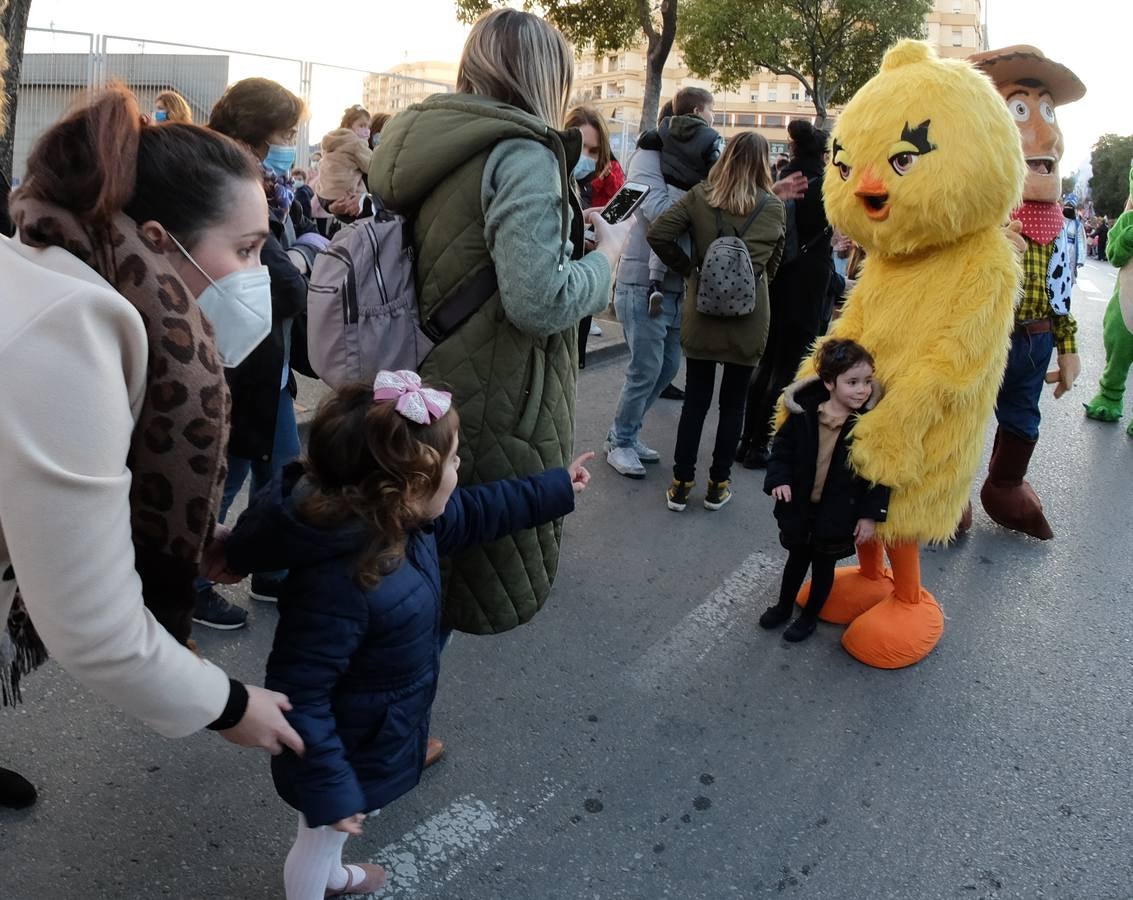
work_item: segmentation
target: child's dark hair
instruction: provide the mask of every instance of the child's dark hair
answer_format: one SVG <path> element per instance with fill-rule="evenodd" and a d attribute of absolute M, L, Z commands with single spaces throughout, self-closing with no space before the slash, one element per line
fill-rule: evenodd
<path fill-rule="evenodd" d="M 372 589 L 403 560 L 409 531 L 421 523 L 419 505 L 429 500 L 440 488 L 446 460 L 457 439 L 459 420 L 454 407 L 431 424 L 421 425 L 396 412 L 395 401 L 375 401 L 373 388 L 365 384 L 352 384 L 338 389 L 321 403 L 311 427 L 304 469 L 316 490 L 301 500 L 297 509 L 302 520 L 319 527 L 337 527 L 352 520 L 362 520 L 374 534 L 358 561 L 356 579 L 365 589 Z"/>
<path fill-rule="evenodd" d="M 875 363 L 870 353 L 863 347 L 852 340 L 844 339 L 831 339 L 824 342 L 817 352 L 816 361 L 817 372 L 822 381 L 827 384 L 835 382 L 838 376 L 864 362 L 872 368 Z"/>

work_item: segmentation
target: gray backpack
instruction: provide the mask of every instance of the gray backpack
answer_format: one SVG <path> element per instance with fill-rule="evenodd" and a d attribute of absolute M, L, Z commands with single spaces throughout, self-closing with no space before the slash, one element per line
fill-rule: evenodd
<path fill-rule="evenodd" d="M 353 382 L 372 383 L 379 370 L 416 370 L 435 345 L 448 336 L 497 290 L 495 270 L 490 266 L 474 274 L 423 323 L 420 318 L 414 272 L 413 228 L 409 219 L 380 207 L 374 217 L 347 225 L 336 233 L 328 248 L 318 255 L 312 268 L 308 293 L 308 353 L 312 368 L 332 389 Z"/>
<path fill-rule="evenodd" d="M 720 211 L 715 209 L 718 236 L 708 246 L 700 266 L 696 302 L 696 309 L 701 314 L 717 317 L 737 317 L 751 314 L 755 309 L 758 285 L 764 271 L 761 266 L 757 272 L 743 237 L 761 211 L 769 197 L 765 193 L 755 209 L 738 232 L 733 235 L 723 235 L 724 228 Z"/>

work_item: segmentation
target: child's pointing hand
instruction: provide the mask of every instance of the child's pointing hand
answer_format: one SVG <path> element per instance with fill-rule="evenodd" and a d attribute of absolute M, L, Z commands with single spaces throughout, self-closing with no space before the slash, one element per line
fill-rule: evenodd
<path fill-rule="evenodd" d="M 577 457 L 570 465 L 567 470 L 570 477 L 575 494 L 581 494 L 588 487 L 591 475 L 584 465 L 595 457 L 595 452 L 586 452 Z"/>

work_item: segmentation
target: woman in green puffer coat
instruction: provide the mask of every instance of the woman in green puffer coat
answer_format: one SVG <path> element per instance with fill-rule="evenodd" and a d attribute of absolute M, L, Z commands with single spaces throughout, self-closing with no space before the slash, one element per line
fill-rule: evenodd
<path fill-rule="evenodd" d="M 436 95 L 398 115 L 385 126 L 369 172 L 369 186 L 387 208 L 403 213 L 413 222 L 419 309 L 423 322 L 454 296 L 486 301 L 427 357 L 419 371 L 427 382 L 449 387 L 461 412 L 460 482 L 473 484 L 526 475 L 568 464 L 572 458 L 578 321 L 607 307 L 613 271 L 631 227 L 595 220 L 596 250 L 583 257 L 583 219 L 570 176 L 582 150 L 580 131 L 561 132 L 573 80 L 573 54 L 561 34 L 537 16 L 503 8 L 481 17 L 471 31 L 461 60 L 456 94 Z M 469 551 L 454 559 L 445 572 L 444 624 L 471 633 L 499 633 L 528 621 L 545 602 L 558 565 L 561 520 Z"/>

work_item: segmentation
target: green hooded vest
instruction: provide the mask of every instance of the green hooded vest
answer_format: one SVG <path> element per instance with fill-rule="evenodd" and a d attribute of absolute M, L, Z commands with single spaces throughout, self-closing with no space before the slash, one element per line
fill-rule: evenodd
<path fill-rule="evenodd" d="M 526 137 L 548 146 L 559 160 L 563 188 L 562 239 L 567 241 L 574 227 L 567 156 L 577 158 L 580 147 L 576 134 L 561 135 L 533 116 L 490 98 L 460 94 L 436 95 L 389 120 L 371 165 L 368 185 L 387 207 L 408 216 L 413 223 L 419 310 L 423 322 L 441 302 L 493 264 L 485 241 L 481 189 L 488 154 L 503 140 Z M 451 390 L 460 416 L 460 484 L 475 484 L 533 474 L 571 462 L 577 366 L 577 328 L 540 338 L 519 331 L 506 316 L 497 289 L 471 317 L 432 350 L 418 370 L 426 384 Z M 467 551 L 445 567 L 444 625 L 471 633 L 499 633 L 528 621 L 546 602 L 557 568 L 562 528 L 561 520 Z"/>

